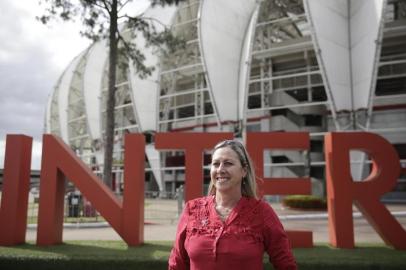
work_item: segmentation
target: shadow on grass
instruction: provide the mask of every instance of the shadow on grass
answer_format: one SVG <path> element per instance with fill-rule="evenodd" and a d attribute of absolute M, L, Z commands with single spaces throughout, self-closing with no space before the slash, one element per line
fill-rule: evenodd
<path fill-rule="evenodd" d="M 122 241 L 68 241 L 58 245 L 48 246 L 38 246 L 32 243 L 29 243 L 13 247 L 7 249 L 11 249 L 23 251 L 22 253 L 31 253 L 38 254 L 43 253 L 43 256 L 56 255 L 68 258 L 80 258 L 80 257 L 92 259 L 93 258 L 101 259 L 105 258 L 126 259 L 136 258 L 160 259 L 164 256 L 169 256 L 172 243 L 170 242 L 156 242 L 152 243 L 148 242 L 136 247 L 129 247 Z"/>
<path fill-rule="evenodd" d="M 58 245 L 44 247 L 40 247 L 30 243 L 12 247 L 0 247 L 0 269 L 100 269 L 165 269 L 167 266 L 167 261 L 170 251 L 172 242 L 162 242 L 146 243 L 138 247 L 129 247 L 122 241 L 69 241 Z"/>
<path fill-rule="evenodd" d="M 95 269 L 99 270 L 110 269 L 167 269 L 167 261 L 172 244 L 171 242 L 149 242 L 137 247 L 129 247 L 122 241 L 69 241 L 59 245 L 44 247 L 39 247 L 31 243 L 13 247 L 0 247 L 0 269 L 70 269 Z M 294 254 L 300 269 L 369 269 L 374 270 L 383 269 L 402 270 L 406 269 L 406 251 L 400 251 L 381 245 L 360 245 L 354 249 L 336 249 L 324 244 L 308 249 L 294 249 Z M 264 269 L 272 269 L 269 263 L 264 263 Z"/>
<path fill-rule="evenodd" d="M 353 249 L 337 249 L 326 244 L 324 245 L 318 245 L 314 248 L 310 249 L 294 249 L 294 253 L 299 265 L 300 270 L 302 265 L 307 269 L 400 269 L 406 269 L 406 251 L 396 250 L 381 244 L 367 244 L 359 245 Z"/>

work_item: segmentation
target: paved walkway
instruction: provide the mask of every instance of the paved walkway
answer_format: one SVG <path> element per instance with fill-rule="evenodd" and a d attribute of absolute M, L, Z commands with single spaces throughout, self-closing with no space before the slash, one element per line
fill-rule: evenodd
<path fill-rule="evenodd" d="M 146 222 L 152 222 L 152 224 L 145 225 L 144 232 L 145 241 L 167 240 L 173 241 L 176 233 L 177 219 L 176 201 L 171 201 L 167 200 L 157 204 L 153 203 L 146 203 L 146 211 L 145 218 Z M 280 218 L 286 230 L 306 230 L 313 231 L 313 238 L 315 243 L 320 242 L 329 242 L 328 233 L 327 213 L 324 211 L 302 211 L 286 209 L 279 204 L 272 204 L 272 206 Z M 118 234 L 106 223 L 100 223 L 98 224 L 79 225 L 73 224 L 65 227 L 63 231 L 63 240 L 121 240 Z M 383 243 L 383 241 L 376 232 L 354 207 L 354 231 L 356 243 Z M 406 230 L 406 205 L 387 205 L 387 207 L 396 218 Z M 36 240 L 36 231 L 35 227 L 30 227 L 27 231 L 27 240 Z M 163 213 L 158 212 L 159 208 Z"/>

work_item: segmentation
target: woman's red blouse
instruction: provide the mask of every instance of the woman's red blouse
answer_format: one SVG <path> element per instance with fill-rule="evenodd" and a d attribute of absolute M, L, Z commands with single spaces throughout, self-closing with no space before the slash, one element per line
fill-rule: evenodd
<path fill-rule="evenodd" d="M 199 270 L 216 269 L 231 269 L 235 270 L 242 269 L 263 269 L 263 255 L 266 251 L 275 269 L 297 269 L 296 263 L 291 251 L 289 242 L 283 227 L 274 211 L 267 202 L 252 198 L 242 197 L 225 222 L 221 220 L 215 210 L 214 196 L 209 196 L 192 200 L 187 203 L 179 221 L 176 239 L 169 260 L 169 268 L 178 270 L 185 269 Z"/>

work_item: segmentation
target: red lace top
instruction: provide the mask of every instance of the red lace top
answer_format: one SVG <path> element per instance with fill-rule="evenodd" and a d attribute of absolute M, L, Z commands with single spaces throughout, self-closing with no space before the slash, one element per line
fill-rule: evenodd
<path fill-rule="evenodd" d="M 283 227 L 274 211 L 267 202 L 252 198 L 242 197 L 224 223 L 215 211 L 214 195 L 192 200 L 187 203 L 179 221 L 176 239 L 169 260 L 169 270 L 189 269 L 193 270 L 222 269 L 236 270 L 241 269 L 263 269 L 263 255 L 266 251 L 275 269 L 297 269 L 296 263 L 291 251 L 289 242 Z"/>

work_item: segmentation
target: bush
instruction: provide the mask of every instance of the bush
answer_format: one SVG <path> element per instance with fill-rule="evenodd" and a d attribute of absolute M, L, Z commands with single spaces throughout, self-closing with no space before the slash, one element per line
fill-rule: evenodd
<path fill-rule="evenodd" d="M 327 203 L 325 199 L 318 197 L 310 195 L 289 195 L 291 196 L 287 196 L 283 199 L 282 204 L 286 207 L 294 209 L 304 209 L 319 210 L 323 210 L 327 209 Z"/>

